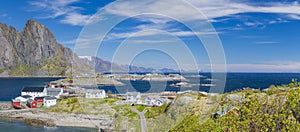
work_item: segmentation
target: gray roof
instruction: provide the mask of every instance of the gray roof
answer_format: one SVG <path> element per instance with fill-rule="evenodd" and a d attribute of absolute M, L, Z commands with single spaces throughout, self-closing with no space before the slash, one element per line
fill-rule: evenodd
<path fill-rule="evenodd" d="M 45 87 L 24 87 L 22 90 L 22 92 L 43 92 L 44 88 Z"/>
<path fill-rule="evenodd" d="M 43 99 L 46 100 L 56 100 L 56 98 L 54 97 L 47 96 Z"/>
<path fill-rule="evenodd" d="M 61 89 L 59 88 L 47 88 L 47 95 L 50 96 L 55 96 L 59 95 L 59 94 L 61 91 Z"/>
<path fill-rule="evenodd" d="M 29 98 L 28 102 L 31 103 L 36 102 L 34 100 L 30 99 Z"/>
<path fill-rule="evenodd" d="M 140 95 L 140 92 L 127 92 L 126 95 L 131 96 L 136 96 Z"/>
<path fill-rule="evenodd" d="M 20 96 L 26 99 L 33 97 L 29 95 L 22 95 L 24 96 Z"/>
<path fill-rule="evenodd" d="M 95 94 L 104 92 L 104 90 L 100 89 L 102 90 L 98 89 L 89 89 L 85 91 L 87 92 L 85 93 Z"/>

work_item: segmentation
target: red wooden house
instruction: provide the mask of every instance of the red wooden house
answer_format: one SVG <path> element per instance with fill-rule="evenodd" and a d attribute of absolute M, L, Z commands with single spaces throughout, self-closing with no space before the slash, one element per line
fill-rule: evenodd
<path fill-rule="evenodd" d="M 36 97 L 35 96 L 34 101 L 39 102 L 44 102 L 44 97 Z"/>
<path fill-rule="evenodd" d="M 37 102 L 31 99 L 30 98 L 27 102 L 27 106 L 31 108 L 37 108 Z"/>
<path fill-rule="evenodd" d="M 20 109 L 21 107 L 21 101 L 16 99 L 13 99 L 12 102 L 12 106 L 16 109 Z"/>

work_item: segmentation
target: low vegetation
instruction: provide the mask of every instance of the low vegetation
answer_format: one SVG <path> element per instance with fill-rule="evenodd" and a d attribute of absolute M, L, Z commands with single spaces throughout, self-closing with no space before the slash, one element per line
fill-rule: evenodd
<path fill-rule="evenodd" d="M 29 66 L 25 64 L 19 64 L 19 65 L 12 69 L 11 70 L 9 74 L 11 76 L 30 76 L 28 75 L 32 76 L 36 76 L 37 74 L 37 69 L 39 69 L 39 67 L 31 66 Z"/>
<path fill-rule="evenodd" d="M 6 68 L 2 69 L 0 69 L 0 74 L 6 71 L 8 69 Z"/>
<path fill-rule="evenodd" d="M 236 107 L 237 109 L 222 116 L 214 119 L 210 118 L 205 121 L 201 120 L 199 116 L 192 114 L 184 119 L 180 124 L 170 131 L 295 131 L 300 130 L 300 89 L 299 84 L 294 79 L 290 85 L 276 86 L 278 87 L 273 86 L 267 90 L 263 91 L 255 90 L 245 90 L 238 92 L 229 93 L 224 95 L 222 99 L 219 103 L 220 106 L 228 106 L 230 105 Z M 240 101 L 232 101 L 225 98 L 226 96 L 231 94 L 235 94 L 242 95 L 243 99 Z"/>
<path fill-rule="evenodd" d="M 45 110 L 53 112 L 58 112 L 75 113 L 83 113 L 84 111 L 84 110 L 78 100 L 78 98 L 69 98 L 67 99 L 63 99 L 59 100 L 55 106 L 48 108 L 44 108 Z"/>

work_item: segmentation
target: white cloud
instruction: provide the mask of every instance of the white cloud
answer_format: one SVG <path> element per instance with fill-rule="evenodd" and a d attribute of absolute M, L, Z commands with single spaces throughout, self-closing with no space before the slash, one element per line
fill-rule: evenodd
<path fill-rule="evenodd" d="M 0 14 L 0 18 L 4 18 L 8 16 L 5 12 L 4 14 Z"/>
<path fill-rule="evenodd" d="M 91 15 L 86 15 L 79 12 L 84 9 L 81 7 L 76 6 L 72 6 L 73 3 L 77 3 L 81 1 L 79 0 L 50 0 L 52 1 L 46 0 L 41 0 L 43 1 L 34 2 L 30 2 L 31 6 L 32 4 L 34 8 L 29 10 L 38 11 L 43 11 L 44 14 L 45 12 L 47 13 L 40 16 L 39 17 L 39 18 L 44 19 L 52 18 L 52 19 L 60 17 L 62 17 L 61 22 L 67 24 L 78 26 L 85 25 L 88 21 L 90 19 Z"/>
<path fill-rule="evenodd" d="M 166 32 L 163 32 L 159 30 L 140 30 L 138 31 L 129 32 L 123 33 L 113 33 L 109 34 L 108 39 L 119 39 L 131 37 L 143 37 L 147 36 L 162 35 L 166 34 Z M 210 31 L 204 32 L 200 32 L 184 31 L 169 31 L 168 33 L 173 36 L 182 37 L 188 37 L 198 35 L 208 35 L 217 34 L 217 32 Z"/>
<path fill-rule="evenodd" d="M 245 3 L 235 1 L 227 0 L 203 0 L 199 1 L 191 0 L 186 0 L 191 4 L 198 10 L 203 13 L 204 16 L 200 15 L 192 10 L 187 4 L 176 4 L 177 1 L 162 0 L 158 1 L 154 0 L 140 1 L 141 0 L 136 0 L 132 1 L 119 1 L 115 2 L 112 6 L 104 9 L 113 14 L 125 16 L 130 16 L 134 14 L 139 13 L 150 12 L 154 14 L 159 14 L 163 13 L 169 16 L 175 16 L 187 20 L 195 20 L 209 18 L 207 19 L 212 19 L 242 13 L 252 12 L 263 13 L 277 13 L 290 15 L 291 14 L 295 14 L 300 15 L 300 7 L 298 3 L 271 3 L 267 6 L 257 6 Z"/>
<path fill-rule="evenodd" d="M 248 63 L 242 64 L 227 64 L 226 66 L 222 65 L 214 65 L 218 71 L 218 68 L 227 67 L 227 72 L 300 72 L 300 62 L 278 62 L 274 63 L 274 62 L 272 63 L 267 63 L 249 64 Z M 211 71 L 211 64 L 198 64 L 198 66 L 202 71 L 206 71 L 207 72 Z"/>
<path fill-rule="evenodd" d="M 90 19 L 91 15 L 84 15 L 77 13 L 68 13 L 70 14 L 66 14 L 65 18 L 62 20 L 60 21 L 63 23 L 74 25 L 74 26 L 79 25 L 85 25 L 88 21 Z"/>
<path fill-rule="evenodd" d="M 199 23 L 203 20 L 208 20 L 208 22 L 221 22 L 233 19 L 243 19 L 244 15 L 241 13 L 273 13 L 282 15 L 287 16 L 291 19 L 300 19 L 300 6 L 297 2 L 291 3 L 279 3 L 281 2 L 273 3 L 266 3 L 264 6 L 230 0 L 203 0 L 199 1 L 191 0 L 171 0 L 173 1 L 165 0 L 142 0 L 121 0 L 113 2 L 111 5 L 103 8 L 103 11 L 111 14 L 128 17 L 134 16 L 137 14 L 148 14 L 135 17 L 141 21 L 149 21 L 153 23 L 153 25 L 157 25 L 162 26 L 157 28 L 146 23 L 143 27 L 145 29 L 151 29 L 154 27 L 155 29 L 170 30 L 168 23 L 174 21 L 175 18 L 185 21 Z M 247 21 L 250 19 L 245 19 L 244 25 L 250 27 L 258 27 L 262 29 L 266 27 L 266 24 L 271 24 L 287 22 L 289 21 L 279 18 L 272 20 L 267 20 Z M 191 36 L 191 33 L 184 31 L 180 31 L 176 33 L 181 36 Z M 246 27 L 240 26 L 232 27 L 227 29 L 234 30 L 242 30 Z M 124 35 L 128 33 L 126 33 L 119 35 Z M 194 8 L 190 8 L 193 6 Z"/>
<path fill-rule="evenodd" d="M 263 25 L 263 23 L 256 21 L 252 22 L 245 22 L 244 24 L 247 26 L 256 26 L 254 27 L 261 25 Z"/>
<path fill-rule="evenodd" d="M 228 64 L 227 69 L 228 67 L 228 71 L 233 72 L 300 72 L 300 63 L 298 62 L 294 62 L 292 63 L 286 63 L 268 64 Z"/>
<path fill-rule="evenodd" d="M 260 42 L 255 42 L 255 44 L 277 44 L 281 42 L 269 41 L 258 41 Z"/>
<path fill-rule="evenodd" d="M 140 20 L 144 20 L 150 21 L 157 24 L 162 24 L 172 20 L 173 17 L 179 18 L 188 21 L 208 19 L 211 22 L 217 22 L 229 20 L 227 19 L 215 20 L 215 18 L 227 17 L 238 14 L 243 13 L 253 12 L 262 13 L 270 13 L 285 14 L 288 18 L 293 19 L 300 20 L 300 7 L 297 2 L 291 3 L 279 3 L 281 2 L 273 3 L 267 3 L 263 6 L 235 1 L 231 0 L 203 0 L 199 1 L 193 0 L 158 0 L 120 0 L 114 2 L 107 7 L 103 8 L 106 12 L 117 15 L 126 16 L 130 16 L 137 13 L 143 13 L 147 12 L 158 15 L 162 13 L 171 18 L 166 18 L 151 16 L 139 16 Z M 85 10 L 82 8 L 71 4 L 80 2 L 80 0 L 44 0 L 36 2 L 29 3 L 34 6 L 37 10 L 41 10 L 48 13 L 44 14 L 41 18 L 53 18 L 62 17 L 61 22 L 73 25 L 84 25 L 90 19 L 85 19 L 91 17 L 91 14 L 83 14 L 79 11 Z M 86 18 L 81 20 L 71 19 L 72 16 L 79 18 Z M 199 12 L 195 12 L 195 11 L 190 5 L 194 6 Z M 269 23 L 272 24 L 276 22 L 271 20 Z M 178 4 L 179 1 L 186 4 Z"/>

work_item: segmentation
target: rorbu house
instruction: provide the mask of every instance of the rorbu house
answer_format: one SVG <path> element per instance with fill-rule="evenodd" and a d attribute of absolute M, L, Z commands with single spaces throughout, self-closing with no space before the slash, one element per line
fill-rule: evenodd
<path fill-rule="evenodd" d="M 44 101 L 44 97 L 36 97 L 33 99 L 37 102 L 39 102 L 43 103 Z"/>
<path fill-rule="evenodd" d="M 30 108 L 37 108 L 37 102 L 31 99 L 30 98 L 27 102 L 27 106 Z"/>
<path fill-rule="evenodd" d="M 21 101 L 18 99 L 13 99 L 12 102 L 12 106 L 16 109 L 21 109 L 22 108 L 21 105 Z"/>
<path fill-rule="evenodd" d="M 20 100 L 20 102 L 26 102 L 30 99 L 33 99 L 33 97 L 29 95 L 25 95 L 17 97 L 16 96 L 15 100 Z"/>
<path fill-rule="evenodd" d="M 47 94 L 46 88 L 42 87 L 24 87 L 21 92 L 21 96 L 28 95 L 33 97 L 37 97 L 46 96 Z"/>

